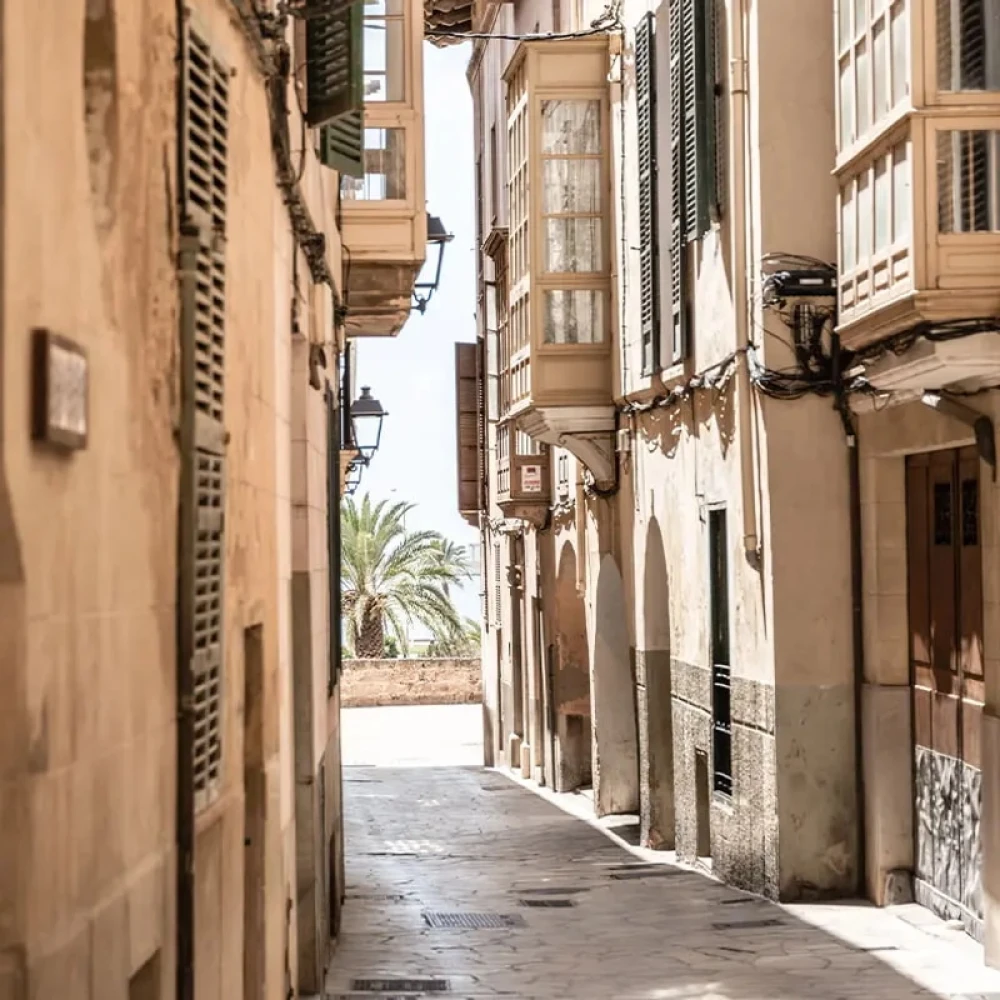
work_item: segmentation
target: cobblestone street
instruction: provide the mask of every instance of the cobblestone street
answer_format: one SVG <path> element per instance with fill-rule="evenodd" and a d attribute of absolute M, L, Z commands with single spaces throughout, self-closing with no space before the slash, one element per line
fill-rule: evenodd
<path fill-rule="evenodd" d="M 327 988 L 331 998 L 444 994 L 455 998 L 507 997 L 522 1000 L 680 1000 L 697 997 L 733 1000 L 838 1000 L 933 997 L 1000 999 L 1000 973 L 984 968 L 978 947 L 916 905 L 880 910 L 860 904 L 775 906 L 627 845 L 622 837 L 583 817 L 584 797 L 538 794 L 510 777 L 468 764 L 480 709 L 461 706 L 448 708 L 360 709 L 346 714 L 345 810 L 347 819 L 348 885 L 343 929 Z M 391 765 L 390 733 L 396 734 L 408 766 Z M 459 764 L 443 767 L 450 739 Z M 420 766 L 421 739 L 427 766 Z"/>

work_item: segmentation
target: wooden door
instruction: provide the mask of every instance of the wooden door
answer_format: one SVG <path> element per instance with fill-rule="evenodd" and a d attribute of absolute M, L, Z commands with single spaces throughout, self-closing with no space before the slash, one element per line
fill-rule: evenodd
<path fill-rule="evenodd" d="M 972 931 L 981 917 L 979 814 L 980 810 L 980 726 L 984 694 L 982 626 L 983 621 L 979 495 L 979 459 L 974 447 L 911 456 L 907 461 L 907 529 L 911 679 L 913 700 L 915 873 L 918 899 L 945 917 L 963 919 Z"/>

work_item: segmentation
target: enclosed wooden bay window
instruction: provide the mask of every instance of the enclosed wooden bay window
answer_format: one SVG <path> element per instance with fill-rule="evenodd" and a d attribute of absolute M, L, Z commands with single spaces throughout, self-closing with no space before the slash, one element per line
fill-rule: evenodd
<path fill-rule="evenodd" d="M 420 5 L 404 0 L 365 0 L 354 7 L 363 41 L 364 124 L 358 176 L 341 176 L 343 240 L 350 263 L 345 280 L 348 303 L 347 330 L 350 336 L 380 336 L 397 334 L 409 316 L 413 288 L 426 257 L 427 219 L 424 195 L 424 129 L 422 47 L 425 25 Z"/>
<path fill-rule="evenodd" d="M 859 345 L 922 323 L 995 315 L 1000 309 L 1000 0 L 839 0 L 838 15 L 840 330 L 846 345 Z"/>
<path fill-rule="evenodd" d="M 609 223 L 611 217 L 607 40 L 597 38 L 521 43 L 503 75 L 507 84 L 509 185 L 509 317 L 501 348 L 502 395 L 511 417 L 555 407 L 611 407 L 611 337 Z"/>

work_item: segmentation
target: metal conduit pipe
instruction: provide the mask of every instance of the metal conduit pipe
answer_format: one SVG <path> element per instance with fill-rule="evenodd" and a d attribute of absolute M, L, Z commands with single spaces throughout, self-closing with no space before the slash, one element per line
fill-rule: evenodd
<path fill-rule="evenodd" d="M 754 462 L 752 389 L 747 354 L 750 338 L 750 307 L 748 285 L 747 188 L 747 161 L 749 146 L 747 134 L 748 98 L 746 43 L 746 0 L 732 0 L 728 22 L 729 82 L 729 147 L 732 152 L 730 196 L 730 234 L 732 245 L 733 286 L 737 348 L 741 355 L 738 376 L 738 425 L 742 499 L 743 545 L 747 559 L 756 566 L 759 562 L 759 541 L 757 527 L 757 503 Z"/>

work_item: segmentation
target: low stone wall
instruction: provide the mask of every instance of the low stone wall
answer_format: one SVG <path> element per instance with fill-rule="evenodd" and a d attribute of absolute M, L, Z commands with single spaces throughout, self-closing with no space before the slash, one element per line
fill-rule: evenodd
<path fill-rule="evenodd" d="M 341 681 L 342 707 L 362 707 L 398 705 L 443 704 L 479 704 L 482 699 L 481 666 L 479 657 L 461 658 L 366 659 L 345 659 Z"/>

